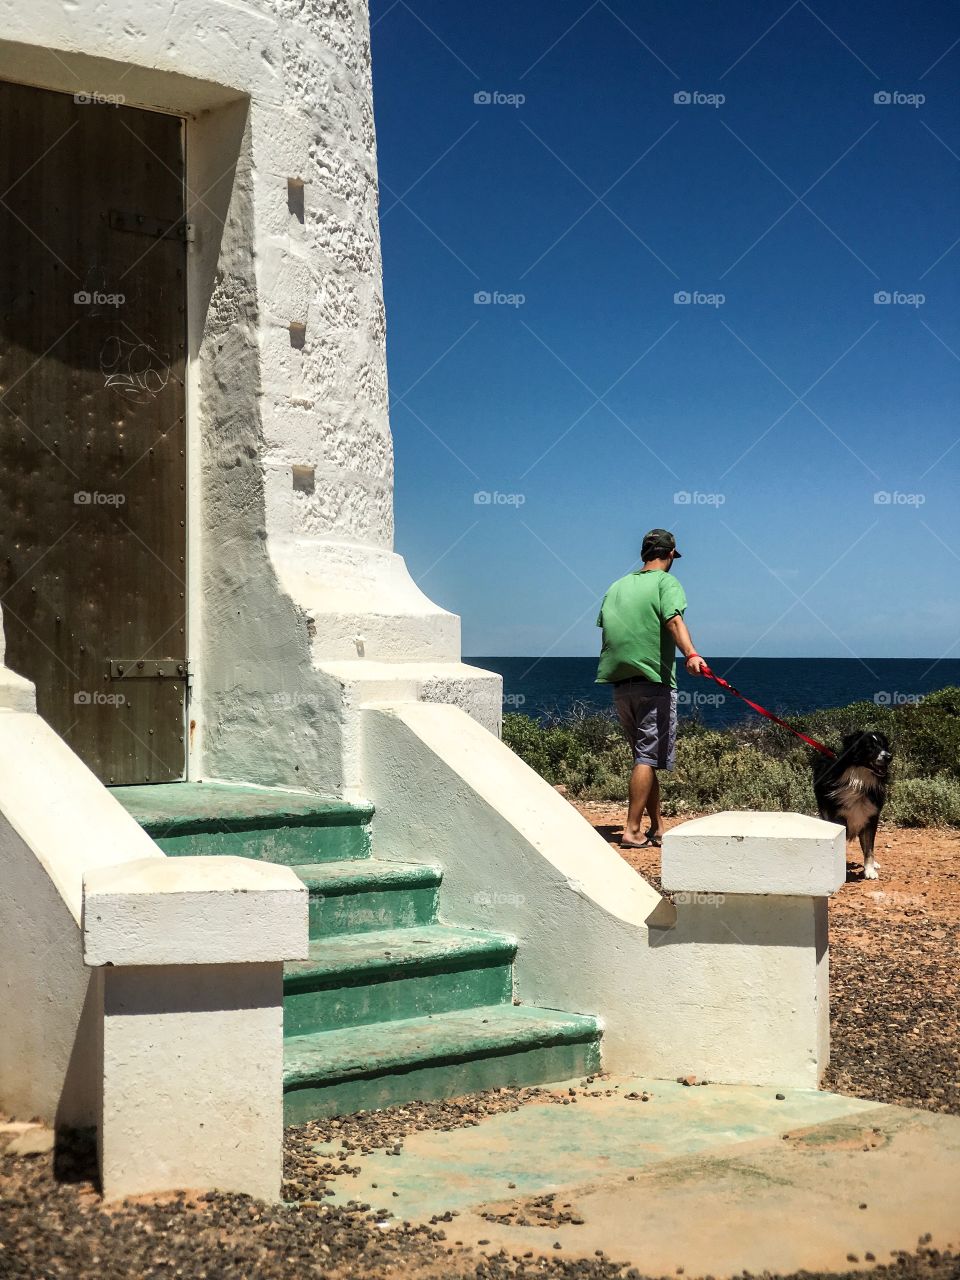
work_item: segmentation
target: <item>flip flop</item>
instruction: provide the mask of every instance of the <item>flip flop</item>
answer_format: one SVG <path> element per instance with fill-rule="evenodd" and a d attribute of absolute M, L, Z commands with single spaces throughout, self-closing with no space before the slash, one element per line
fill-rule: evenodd
<path fill-rule="evenodd" d="M 620 847 L 626 849 L 637 849 L 658 848 L 662 847 L 662 841 L 658 838 L 649 836 L 641 843 L 631 841 L 621 840 Z"/>

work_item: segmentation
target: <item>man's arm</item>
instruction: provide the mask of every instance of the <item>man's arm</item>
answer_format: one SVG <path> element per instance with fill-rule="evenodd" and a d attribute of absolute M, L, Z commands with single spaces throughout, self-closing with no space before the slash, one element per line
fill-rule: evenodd
<path fill-rule="evenodd" d="M 666 621 L 665 625 L 685 658 L 686 671 L 691 675 L 701 675 L 702 668 L 707 665 L 697 652 L 683 618 L 681 614 L 677 614 Z"/>

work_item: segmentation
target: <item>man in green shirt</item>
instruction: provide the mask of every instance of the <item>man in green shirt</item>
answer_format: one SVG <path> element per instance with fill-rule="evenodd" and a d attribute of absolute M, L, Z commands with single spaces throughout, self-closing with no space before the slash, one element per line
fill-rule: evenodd
<path fill-rule="evenodd" d="M 634 766 L 630 779 L 628 813 L 621 844 L 626 848 L 659 847 L 663 832 L 657 769 L 674 767 L 677 709 L 675 658 L 677 647 L 683 654 L 689 675 L 699 675 L 706 664 L 697 652 L 683 619 L 687 601 L 681 584 L 670 575 L 674 559 L 680 558 L 673 533 L 657 527 L 644 536 L 641 551 L 643 567 L 615 581 L 605 595 L 596 624 L 604 630 L 597 683 L 613 683 L 615 708 L 633 750 Z M 651 827 L 644 838 L 642 827 L 644 811 L 650 815 Z"/>

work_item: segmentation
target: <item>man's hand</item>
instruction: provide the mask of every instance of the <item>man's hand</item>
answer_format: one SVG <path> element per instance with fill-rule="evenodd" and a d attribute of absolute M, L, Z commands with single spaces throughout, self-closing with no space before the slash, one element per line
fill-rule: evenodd
<path fill-rule="evenodd" d="M 691 676 L 698 676 L 702 674 L 704 668 L 708 665 L 700 655 L 693 653 L 687 657 L 685 664 L 686 670 Z"/>

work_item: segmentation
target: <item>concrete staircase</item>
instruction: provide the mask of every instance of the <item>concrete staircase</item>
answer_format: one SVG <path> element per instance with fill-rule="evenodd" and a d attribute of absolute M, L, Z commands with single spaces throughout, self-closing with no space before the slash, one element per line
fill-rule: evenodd
<path fill-rule="evenodd" d="M 180 784 L 117 788 L 113 793 L 169 856 L 230 854 L 288 864 L 308 887 L 310 898 L 310 959 L 286 965 L 284 978 L 285 1116 L 288 1123 L 413 1100 L 446 1097 L 489 1087 L 557 1081 L 600 1069 L 599 1026 L 593 1017 L 513 1004 L 513 963 L 518 943 L 511 937 L 441 922 L 442 869 L 436 865 L 385 860 L 371 856 L 370 831 L 373 808 L 294 793 L 219 784 Z"/>

